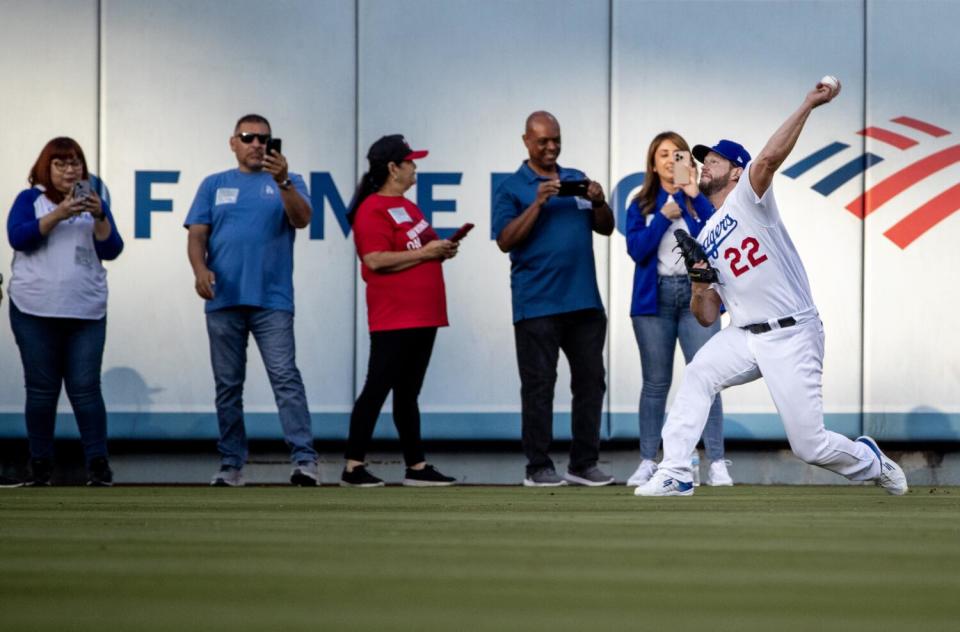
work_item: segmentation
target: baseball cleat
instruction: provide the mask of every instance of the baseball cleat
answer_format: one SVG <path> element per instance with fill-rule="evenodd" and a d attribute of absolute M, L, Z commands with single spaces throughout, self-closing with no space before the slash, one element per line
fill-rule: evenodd
<path fill-rule="evenodd" d="M 691 496 L 694 492 L 694 487 L 692 482 L 679 481 L 660 469 L 648 482 L 636 488 L 634 492 L 635 496 Z"/>
<path fill-rule="evenodd" d="M 876 455 L 880 463 L 880 476 L 876 479 L 877 484 L 885 488 L 888 493 L 894 495 L 904 495 L 908 490 L 908 486 L 905 475 L 902 468 L 884 454 L 879 448 L 875 440 L 868 436 L 861 436 L 856 439 L 856 441 L 863 443 Z"/>

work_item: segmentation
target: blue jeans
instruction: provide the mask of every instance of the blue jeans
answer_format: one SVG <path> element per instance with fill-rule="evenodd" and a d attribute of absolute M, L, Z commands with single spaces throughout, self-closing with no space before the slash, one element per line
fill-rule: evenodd
<path fill-rule="evenodd" d="M 57 406 L 62 383 L 64 384 L 75 416 L 87 464 L 95 457 L 107 457 L 107 420 L 100 379 L 106 328 L 106 317 L 96 320 L 34 316 L 21 312 L 11 301 L 10 306 L 11 326 L 19 349 L 24 370 L 26 393 L 25 417 L 31 459 L 54 459 L 54 434 Z"/>
<path fill-rule="evenodd" d="M 317 454 L 313 447 L 313 435 L 303 382 L 295 361 L 295 345 L 292 312 L 251 307 L 234 307 L 206 313 L 206 318 L 212 364 L 216 387 L 216 405 L 220 436 L 218 447 L 223 465 L 240 468 L 246 463 L 248 454 L 247 439 L 244 425 L 242 396 L 246 370 L 246 352 L 249 334 L 253 335 L 261 354 L 273 390 L 286 443 L 290 449 L 292 462 L 316 462 Z"/>
<path fill-rule="evenodd" d="M 672 379 L 676 343 L 678 339 L 685 359 L 688 364 L 703 344 L 721 328 L 719 319 L 709 327 L 701 326 L 689 308 L 691 296 L 690 283 L 686 275 L 658 277 L 658 312 L 654 315 L 634 316 L 632 320 L 641 358 L 643 382 L 639 406 L 640 450 L 642 459 L 654 459 L 659 449 L 665 416 L 666 402 Z M 723 433 L 723 416 L 721 398 L 717 395 L 710 409 L 703 439 L 707 458 L 712 461 L 724 457 Z"/>

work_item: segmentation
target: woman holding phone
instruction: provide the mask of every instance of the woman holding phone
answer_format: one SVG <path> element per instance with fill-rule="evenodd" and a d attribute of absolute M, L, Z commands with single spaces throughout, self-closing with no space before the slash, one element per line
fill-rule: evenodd
<path fill-rule="evenodd" d="M 345 465 L 339 484 L 350 487 L 381 487 L 385 483 L 366 469 L 365 456 L 381 409 L 389 392 L 393 392 L 393 415 L 406 465 L 405 486 L 447 486 L 456 482 L 427 463 L 421 442 L 418 398 L 429 362 L 438 327 L 448 326 L 442 262 L 457 255 L 457 243 L 439 238 L 416 205 L 405 198 L 404 194 L 416 181 L 414 160 L 427 157 L 428 151 L 413 151 L 400 134 L 381 137 L 368 151 L 369 169 L 357 187 L 349 215 L 366 290 L 367 309 L 370 334 L 370 353 L 366 382 L 352 410 Z"/>
<path fill-rule="evenodd" d="M 61 385 L 65 385 L 81 437 L 88 474 L 88 486 L 111 486 L 113 477 L 108 463 L 106 411 L 101 391 L 100 376 L 106 329 L 107 281 L 102 261 L 116 259 L 124 248 L 109 207 L 90 186 L 88 167 L 81 146 L 71 138 L 59 137 L 47 142 L 27 177 L 31 187 L 17 195 L 7 221 L 8 240 L 14 252 L 9 290 L 11 326 L 21 355 L 26 385 L 25 419 L 31 458 L 32 477 L 27 485 L 49 486 L 54 464 L 54 428 Z"/>
<path fill-rule="evenodd" d="M 635 263 L 631 315 L 641 358 L 643 382 L 639 406 L 641 464 L 627 482 L 630 487 L 645 484 L 656 471 L 655 457 L 659 449 L 668 393 L 671 385 L 677 341 L 688 364 L 697 351 L 720 327 L 720 321 L 709 327 L 702 327 L 690 310 L 691 288 L 683 262 L 673 249 L 677 245 L 673 232 L 679 228 L 696 237 L 715 209 L 697 186 L 696 168 L 690 157 L 690 147 L 678 133 L 667 131 L 657 135 L 649 145 L 646 160 L 646 174 L 642 188 L 627 209 L 627 251 Z M 703 437 L 707 458 L 711 461 L 708 484 L 722 486 L 733 484 L 724 459 L 722 406 L 719 394 L 711 407 Z M 699 467 L 694 467 L 695 482 L 699 481 Z"/>

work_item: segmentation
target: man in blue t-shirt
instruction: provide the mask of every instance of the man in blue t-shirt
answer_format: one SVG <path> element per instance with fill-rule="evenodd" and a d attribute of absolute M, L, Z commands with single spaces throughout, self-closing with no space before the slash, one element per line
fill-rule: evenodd
<path fill-rule="evenodd" d="M 493 228 L 501 251 L 510 253 L 513 315 L 522 400 L 522 443 L 528 461 L 523 485 L 533 487 L 558 486 L 570 483 L 591 486 L 608 485 L 615 480 L 598 468 L 601 414 L 606 385 L 603 352 L 606 333 L 606 318 L 596 281 L 592 233 L 611 236 L 615 222 L 600 183 L 588 180 L 583 172 L 558 166 L 557 161 L 561 146 L 560 127 L 554 116 L 541 110 L 528 116 L 523 140 L 530 157 L 496 192 Z M 548 453 L 553 436 L 553 403 L 559 353 L 562 348 L 571 368 L 572 410 L 572 440 L 568 470 L 564 477 L 558 476 Z M 566 181 L 581 181 L 580 189 L 567 190 Z"/>
<path fill-rule="evenodd" d="M 252 332 L 261 353 L 277 403 L 282 428 L 294 465 L 290 480 L 293 485 L 314 486 L 319 482 L 317 459 L 304 386 L 295 361 L 293 284 L 292 279 L 295 230 L 309 226 L 312 209 L 302 176 L 288 172 L 287 160 L 278 150 L 265 151 L 272 134 L 268 120 L 258 114 L 249 114 L 239 119 L 229 142 L 238 162 L 237 168 L 208 176 L 200 186 L 184 224 L 188 231 L 188 255 L 195 274 L 195 290 L 206 302 L 206 318 L 216 389 L 216 404 L 220 436 L 221 467 L 210 483 L 215 486 L 243 486 L 242 471 L 248 455 L 242 403 L 248 337 Z"/>

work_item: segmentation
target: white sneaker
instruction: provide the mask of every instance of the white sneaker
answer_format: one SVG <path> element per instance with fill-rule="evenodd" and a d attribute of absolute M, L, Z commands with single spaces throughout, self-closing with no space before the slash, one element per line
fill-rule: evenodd
<path fill-rule="evenodd" d="M 909 490 L 904 471 L 897 464 L 886 456 L 879 448 L 875 440 L 868 436 L 860 436 L 856 441 L 863 443 L 869 447 L 879 459 L 880 465 L 880 474 L 876 480 L 877 484 L 885 488 L 888 493 L 892 495 L 904 495 Z"/>
<path fill-rule="evenodd" d="M 707 485 L 712 486 L 733 486 L 734 483 L 728 471 L 727 466 L 731 464 L 730 460 L 720 459 L 711 462 L 707 481 Z"/>
<path fill-rule="evenodd" d="M 644 484 L 649 481 L 657 470 L 657 463 L 649 459 L 644 459 L 633 474 L 629 478 L 626 484 L 629 487 L 636 487 Z"/>
<path fill-rule="evenodd" d="M 650 480 L 643 485 L 637 487 L 633 493 L 637 496 L 690 496 L 694 494 L 694 487 L 692 482 L 685 482 L 677 480 L 662 470 L 658 470 Z"/>

